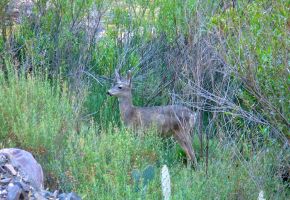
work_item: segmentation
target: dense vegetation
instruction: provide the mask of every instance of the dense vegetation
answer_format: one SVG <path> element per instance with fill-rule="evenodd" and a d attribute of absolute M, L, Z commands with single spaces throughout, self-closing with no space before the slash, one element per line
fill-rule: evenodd
<path fill-rule="evenodd" d="M 99 0 L 36 0 L 31 13 L 25 17 L 20 13 L 18 23 L 14 20 L 9 9 L 9 0 L 0 1 L 0 148 L 15 147 L 26 149 L 33 153 L 44 168 L 47 187 L 67 191 L 74 190 L 85 199 L 162 199 L 160 171 L 164 163 L 168 166 L 171 177 L 172 199 L 257 199 L 259 192 L 263 190 L 266 199 L 289 199 L 289 137 L 289 82 L 289 2 L 282 0 L 237 1 L 161 0 L 152 1 L 144 0 L 117 1 Z M 153 129 L 140 138 L 131 130 L 125 128 L 119 119 L 117 99 L 106 96 L 107 90 L 113 82 L 114 68 L 120 68 L 123 75 L 129 69 L 133 70 L 134 104 L 139 105 L 153 105 L 178 104 L 186 105 L 198 113 L 198 121 L 195 132 L 194 147 L 198 154 L 198 168 L 194 170 L 186 167 L 184 154 L 175 140 L 160 138 Z M 136 181 L 134 174 L 138 170 L 142 173 L 149 165 L 155 174 L 146 183 Z"/>

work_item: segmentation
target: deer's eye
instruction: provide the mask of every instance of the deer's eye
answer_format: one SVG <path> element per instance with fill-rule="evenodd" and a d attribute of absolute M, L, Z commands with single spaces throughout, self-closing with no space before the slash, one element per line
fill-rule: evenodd
<path fill-rule="evenodd" d="M 122 86 L 118 86 L 119 89 L 122 89 Z"/>

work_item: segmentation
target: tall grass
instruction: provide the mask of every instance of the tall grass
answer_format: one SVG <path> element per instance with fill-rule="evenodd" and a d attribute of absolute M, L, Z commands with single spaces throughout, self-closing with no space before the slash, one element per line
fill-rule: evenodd
<path fill-rule="evenodd" d="M 75 131 L 75 115 L 73 111 L 73 94 L 68 94 L 65 83 L 59 79 L 53 83 L 41 75 L 26 75 L 10 70 L 6 80 L 2 71 L 0 75 L 0 148 L 7 147 L 18 147 L 31 151 L 44 168 L 46 179 L 46 187 L 53 189 L 59 188 L 65 191 L 74 190 L 85 199 L 162 199 L 162 192 L 159 174 L 163 165 L 167 164 L 170 170 L 172 191 L 172 199 L 257 199 L 260 190 L 264 190 L 266 199 L 285 199 L 289 193 L 287 187 L 275 173 L 278 169 L 278 148 L 273 144 L 266 149 L 262 149 L 248 160 L 243 160 L 234 144 L 226 146 L 214 142 L 211 146 L 208 172 L 206 175 L 203 159 L 199 160 L 199 166 L 196 171 L 189 169 L 182 162 L 183 158 L 180 154 L 180 149 L 173 141 L 160 138 L 153 130 L 146 133 L 144 137 L 138 137 L 136 133 L 121 126 L 117 127 L 113 121 L 105 127 L 92 120 L 86 124 L 81 124 L 79 131 Z M 149 182 L 145 197 L 144 192 L 136 190 L 132 173 L 133 169 L 144 170 L 148 165 L 152 165 L 156 172 L 153 180 Z"/>
<path fill-rule="evenodd" d="M 259 192 L 263 190 L 265 199 L 286 199 L 289 195 L 289 182 L 282 182 L 281 175 L 289 169 L 289 150 L 286 145 L 277 142 L 277 130 L 282 133 L 283 139 L 288 136 L 289 100 L 287 66 L 288 22 L 289 15 L 285 1 L 242 1 L 237 5 L 221 5 L 217 2 L 172 0 L 152 1 L 143 0 L 122 2 L 116 6 L 109 1 L 56 0 L 48 8 L 45 1 L 37 1 L 32 16 L 21 24 L 11 26 L 1 21 L 0 46 L 0 148 L 13 147 L 23 148 L 33 153 L 44 168 L 46 179 L 45 184 L 48 188 L 69 191 L 74 190 L 86 199 L 162 199 L 160 176 L 161 167 L 166 164 L 170 170 L 172 199 L 257 199 Z M 182 103 L 198 110 L 208 110 L 199 116 L 199 133 L 205 132 L 210 139 L 208 167 L 201 155 L 202 151 L 198 151 L 199 167 L 195 171 L 185 167 L 183 150 L 173 140 L 160 138 L 154 130 L 147 131 L 144 137 L 138 137 L 134 131 L 127 129 L 120 124 L 117 100 L 106 96 L 106 92 L 114 70 L 120 64 L 123 72 L 132 67 L 134 71 L 134 104 L 139 105 L 152 105 L 174 103 Z M 145 188 L 141 179 L 136 190 L 136 180 L 133 176 L 133 172 L 142 172 L 152 165 L 156 174 Z M 201 86 L 208 91 L 213 91 L 216 101 L 209 96 L 203 96 Z M 237 116 L 241 110 L 246 111 L 250 119 L 246 120 Z M 8 1 L 4 1 L 0 6 L 0 16 L 5 17 L 5 6 Z M 211 109 L 202 106 L 203 98 L 209 98 Z M 222 104 L 227 94 L 232 110 Z M 107 29 L 104 37 L 98 39 L 98 30 Z M 251 118 L 255 114 L 257 119 L 262 120 L 263 124 L 254 123 Z M 94 84 L 85 75 L 89 74 L 97 80 Z M 194 148 L 200 148 L 195 137 Z M 97 16 L 91 16 L 94 6 Z M 215 59 L 222 60 L 222 64 L 216 64 Z M 222 81 L 220 75 L 226 75 Z M 201 83 L 196 82 L 200 77 Z"/>
<path fill-rule="evenodd" d="M 67 131 L 71 129 L 73 122 L 73 116 L 71 104 L 66 92 L 60 90 L 65 90 L 66 86 L 65 84 L 57 83 L 60 79 L 51 84 L 47 77 L 19 73 L 13 70 L 9 70 L 7 79 L 2 70 L 0 73 L 0 86 L 1 90 L 0 95 L 0 108 L 1 146 L 18 146 L 26 148 L 44 149 L 55 150 L 56 145 L 61 147 L 68 136 Z"/>

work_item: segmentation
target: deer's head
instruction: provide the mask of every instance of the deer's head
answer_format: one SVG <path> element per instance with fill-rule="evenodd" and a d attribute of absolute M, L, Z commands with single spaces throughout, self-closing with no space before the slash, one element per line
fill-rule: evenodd
<path fill-rule="evenodd" d="M 122 97 L 127 97 L 131 96 L 131 71 L 129 70 L 127 74 L 127 77 L 125 78 L 120 77 L 119 73 L 116 70 L 115 73 L 116 83 L 112 88 L 108 90 L 107 94 L 111 96 Z"/>

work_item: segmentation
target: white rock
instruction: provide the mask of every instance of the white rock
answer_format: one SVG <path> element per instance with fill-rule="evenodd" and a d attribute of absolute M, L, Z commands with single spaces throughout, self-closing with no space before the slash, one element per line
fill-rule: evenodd
<path fill-rule="evenodd" d="M 264 191 L 261 190 L 259 193 L 259 195 L 257 200 L 266 200 L 264 197 Z"/>
<path fill-rule="evenodd" d="M 161 173 L 161 178 L 162 192 L 164 199 L 165 200 L 169 200 L 171 195 L 171 185 L 169 171 L 167 166 L 165 164 L 162 168 Z"/>

